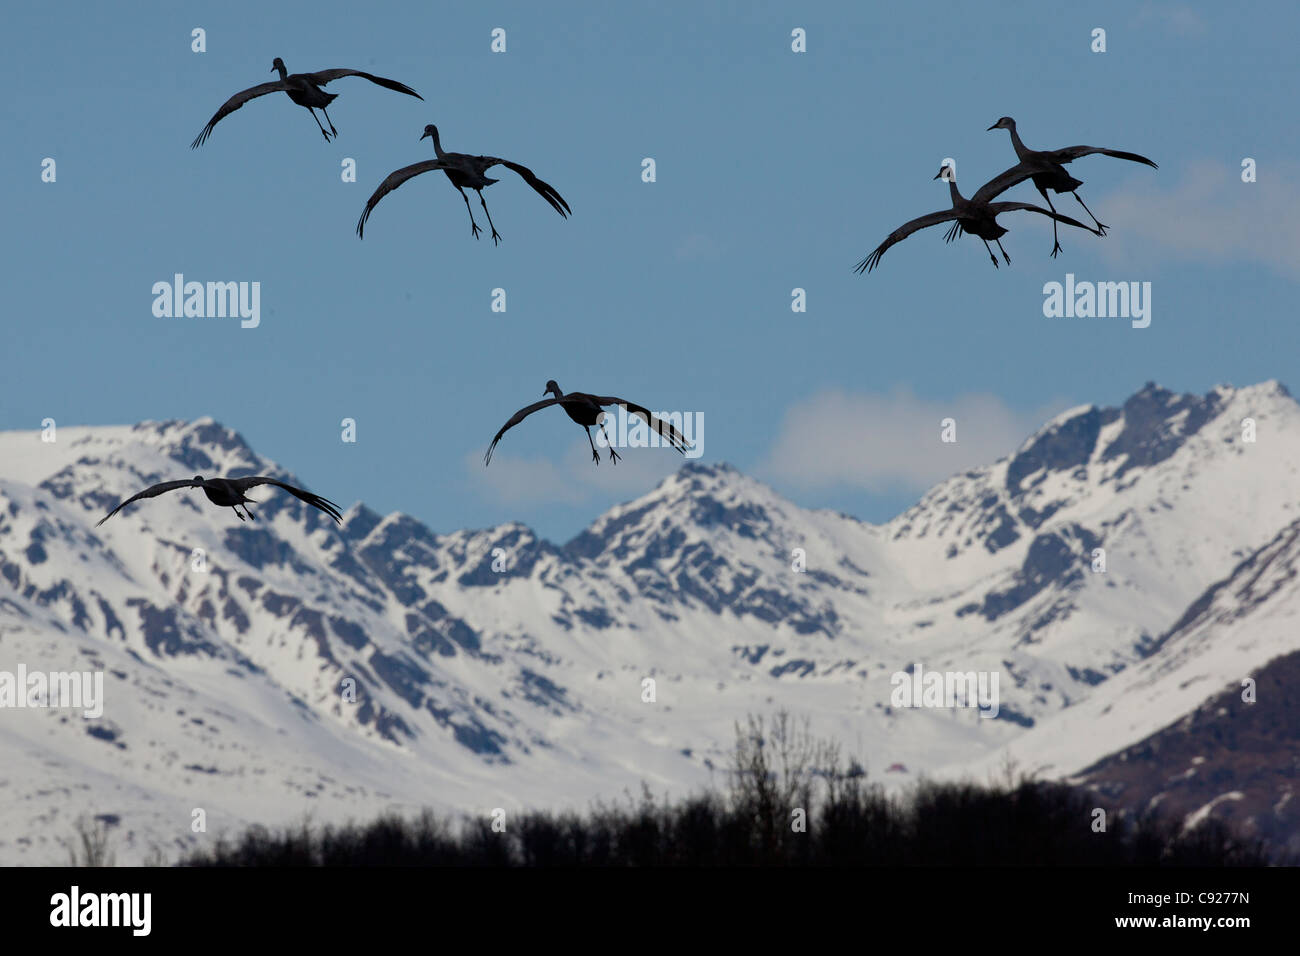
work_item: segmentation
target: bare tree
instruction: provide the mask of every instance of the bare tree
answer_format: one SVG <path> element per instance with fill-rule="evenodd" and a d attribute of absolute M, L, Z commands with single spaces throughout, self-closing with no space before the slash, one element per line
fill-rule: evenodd
<path fill-rule="evenodd" d="M 111 867 L 115 865 L 115 855 L 110 848 L 109 828 L 104 820 L 83 815 L 76 819 L 74 826 L 77 835 L 72 839 L 64 839 L 63 842 L 69 853 L 70 865 L 76 867 Z"/>
<path fill-rule="evenodd" d="M 153 844 L 150 849 L 145 858 L 142 865 L 146 867 L 165 867 L 169 866 L 167 856 L 164 850 L 158 844 Z"/>
<path fill-rule="evenodd" d="M 841 779 L 839 746 L 815 738 L 811 732 L 809 718 L 797 722 L 782 708 L 767 725 L 761 716 L 748 715 L 746 728 L 736 724 L 736 745 L 729 771 L 731 778 L 730 796 L 734 811 L 752 821 L 757 841 L 756 851 L 764 858 L 790 858 L 794 849 L 800 845 L 806 851 L 808 841 L 792 830 L 791 821 L 795 810 L 802 810 L 806 821 L 813 818 L 814 782 L 819 777 L 829 780 L 827 772 Z"/>

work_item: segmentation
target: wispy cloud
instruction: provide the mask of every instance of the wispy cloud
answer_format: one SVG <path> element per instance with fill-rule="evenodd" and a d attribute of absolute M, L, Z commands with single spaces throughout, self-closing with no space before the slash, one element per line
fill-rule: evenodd
<path fill-rule="evenodd" d="M 1173 258 L 1215 264 L 1231 261 L 1258 262 L 1289 278 L 1300 278 L 1300 165 L 1263 159 L 1255 183 L 1243 183 L 1240 169 L 1209 160 L 1190 164 L 1182 178 L 1168 185 L 1135 183 L 1107 195 L 1090 205 L 1102 220 L 1114 228 L 1100 245 L 1103 256 L 1113 262 L 1132 262 L 1137 252 L 1150 250 L 1153 245 Z M 1249 146 L 1243 146 L 1243 159 L 1250 154 Z"/>
<path fill-rule="evenodd" d="M 905 388 L 886 394 L 859 393 L 830 388 L 797 403 L 787 411 L 767 459 L 760 465 L 759 473 L 802 488 L 855 487 L 878 493 L 900 490 L 923 490 L 965 468 L 986 464 L 1013 451 L 1053 413 L 1071 405 L 1067 401 L 1029 412 L 1013 410 L 991 394 L 970 394 L 947 401 L 922 400 Z M 956 443 L 941 442 L 941 421 L 952 417 L 956 423 Z"/>
<path fill-rule="evenodd" d="M 1173 33 L 1183 36 L 1199 36 L 1208 33 L 1208 24 L 1198 11 L 1188 5 L 1179 3 L 1145 3 L 1139 9 L 1136 21 L 1139 25 L 1151 22 L 1157 23 Z"/>
<path fill-rule="evenodd" d="M 664 448 L 639 448 L 619 449 L 620 461 L 615 465 L 608 460 L 608 449 L 598 445 L 602 464 L 595 465 L 586 439 L 579 439 L 565 449 L 545 458 L 527 458 L 495 453 L 490 467 L 484 467 L 481 453 L 470 453 L 464 460 L 465 469 L 481 492 L 493 499 L 511 505 L 562 504 L 570 505 L 590 502 L 594 495 L 623 495 L 630 499 L 642 494 L 681 466 L 683 459 L 677 452 Z"/>

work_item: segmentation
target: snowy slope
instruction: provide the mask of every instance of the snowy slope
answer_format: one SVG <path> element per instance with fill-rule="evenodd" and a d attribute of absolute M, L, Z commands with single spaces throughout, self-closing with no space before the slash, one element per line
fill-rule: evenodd
<path fill-rule="evenodd" d="M 1246 669 L 1292 648 L 1282 631 L 1227 653 L 1201 653 L 1203 680 L 1149 702 L 1143 669 L 1178 660 L 1192 644 L 1169 635 L 1188 607 L 1298 517 L 1288 492 L 1300 462 L 1300 408 L 1276 382 L 1193 397 L 1147 386 L 1119 408 L 1082 407 L 1053 419 L 1006 459 L 951 478 L 885 526 L 797 506 L 729 466 L 688 464 L 643 497 L 610 510 L 564 546 L 540 540 L 523 524 L 438 535 L 408 516 L 349 508 L 342 528 L 291 497 L 267 490 L 249 523 L 187 491 L 136 504 L 98 529 L 93 524 L 118 500 L 154 481 L 193 475 L 268 473 L 303 484 L 213 420 L 60 429 L 53 444 L 33 432 L 0 434 L 0 668 L 104 670 L 108 702 L 98 721 L 59 710 L 0 709 L 0 863 L 56 860 L 72 817 L 85 810 L 119 816 L 125 862 L 157 843 L 176 848 L 189 840 L 192 809 L 205 808 L 210 829 L 301 816 L 368 816 L 388 806 L 461 808 L 579 805 L 648 783 L 679 791 L 708 782 L 725 762 L 736 721 L 780 707 L 812 717 L 815 732 L 836 737 L 876 775 L 897 761 L 913 774 L 980 770 L 1010 745 L 1055 772 L 1071 772 L 1180 718 Z M 999 718 L 983 720 L 970 710 L 892 708 L 890 674 L 919 665 L 928 670 L 992 671 L 1000 675 Z M 1216 616 L 1196 640 L 1215 649 L 1231 624 Z M 1290 592 L 1277 589 L 1261 601 L 1285 621 Z M 1242 442 L 1242 419 L 1254 419 L 1259 440 Z M 1106 549 L 1107 571 L 1091 571 L 1096 548 Z M 655 702 L 643 701 L 643 679 L 655 679 Z M 355 703 L 339 693 L 346 679 L 357 682 Z"/>
<path fill-rule="evenodd" d="M 1091 697 L 1007 745 L 1005 750 L 1024 768 L 1097 786 L 1137 810 L 1162 803 L 1190 816 L 1201 810 L 1230 818 L 1300 854 L 1300 803 L 1294 803 L 1296 770 L 1300 767 L 1300 714 L 1295 679 L 1300 670 L 1300 635 L 1296 627 L 1300 606 L 1300 518 L 1240 562 L 1227 576 L 1209 586 L 1147 650 L 1148 657 L 1099 687 Z M 1000 753 L 981 762 L 990 771 L 1002 757 Z"/>

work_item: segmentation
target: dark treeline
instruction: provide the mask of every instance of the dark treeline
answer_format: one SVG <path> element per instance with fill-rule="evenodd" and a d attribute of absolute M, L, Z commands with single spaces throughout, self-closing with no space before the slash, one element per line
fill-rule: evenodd
<path fill-rule="evenodd" d="M 933 865 L 1257 866 L 1273 863 L 1262 843 L 1240 840 L 1221 821 L 1210 819 L 1191 829 L 1152 813 L 1140 819 L 1113 815 L 1094 794 L 1063 784 L 1016 778 L 1011 767 L 1000 782 L 920 782 L 904 796 L 890 796 L 853 762 L 843 768 L 836 746 L 818 742 L 780 713 L 767 729 L 755 718 L 739 733 L 725 792 L 710 791 L 680 800 L 657 799 L 648 791 L 615 804 L 597 804 L 584 813 L 537 811 L 507 815 L 504 832 L 494 831 L 491 818 L 454 820 L 426 811 L 410 821 L 392 813 L 367 824 L 301 825 L 274 830 L 258 826 L 180 861 L 189 866 L 394 866 Z M 1098 810 L 1105 810 L 1105 831 L 1097 831 Z"/>

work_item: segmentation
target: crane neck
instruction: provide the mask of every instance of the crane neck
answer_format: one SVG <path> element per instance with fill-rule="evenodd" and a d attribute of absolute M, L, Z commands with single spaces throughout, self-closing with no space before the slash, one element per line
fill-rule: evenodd
<path fill-rule="evenodd" d="M 1021 139 L 1014 125 L 1007 128 L 1017 157 L 1022 159 L 1030 152 Z"/>
<path fill-rule="evenodd" d="M 440 159 L 446 155 L 441 145 L 439 134 L 435 126 L 432 132 L 432 137 L 435 153 Z"/>
<path fill-rule="evenodd" d="M 277 64 L 276 68 L 279 74 L 281 80 L 287 79 L 288 73 L 286 68 L 282 63 L 278 65 Z"/>
<path fill-rule="evenodd" d="M 955 208 L 965 201 L 959 191 L 954 176 L 947 181 L 950 188 L 950 195 Z"/>

